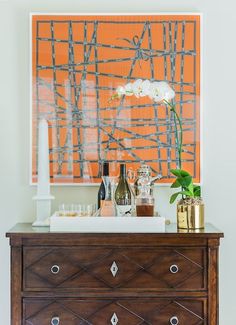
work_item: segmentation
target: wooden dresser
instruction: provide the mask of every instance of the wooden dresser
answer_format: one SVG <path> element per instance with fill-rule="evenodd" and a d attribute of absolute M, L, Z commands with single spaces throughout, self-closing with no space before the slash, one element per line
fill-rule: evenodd
<path fill-rule="evenodd" d="M 48 228 L 32 228 L 30 224 L 18 224 L 6 234 L 10 238 L 11 252 L 11 325 L 166 325 L 218 325 L 218 253 L 219 241 L 223 234 L 208 224 L 203 232 L 178 232 L 175 225 L 167 226 L 166 233 L 144 234 L 108 234 L 50 233 Z"/>

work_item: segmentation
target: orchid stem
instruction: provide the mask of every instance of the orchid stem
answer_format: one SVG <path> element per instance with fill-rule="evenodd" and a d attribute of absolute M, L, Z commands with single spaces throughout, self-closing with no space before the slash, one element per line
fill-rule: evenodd
<path fill-rule="evenodd" d="M 164 100 L 164 103 L 168 105 L 170 108 L 170 109 L 174 114 L 175 131 L 176 137 L 177 146 L 178 154 L 178 159 L 179 169 L 183 168 L 182 167 L 182 155 L 183 137 L 183 133 L 182 122 L 174 106 L 166 100 Z M 176 118 L 177 118 L 179 126 L 179 135 L 178 132 L 177 123 Z"/>

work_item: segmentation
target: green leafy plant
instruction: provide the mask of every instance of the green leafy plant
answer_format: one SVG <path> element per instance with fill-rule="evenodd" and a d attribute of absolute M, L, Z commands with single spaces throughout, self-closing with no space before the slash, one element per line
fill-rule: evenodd
<path fill-rule="evenodd" d="M 201 195 L 201 187 L 198 185 L 193 184 L 193 179 L 191 175 L 186 171 L 181 169 L 170 169 L 171 173 L 176 177 L 175 181 L 172 183 L 171 188 L 180 188 L 182 189 L 178 192 L 173 194 L 170 199 L 170 203 L 173 203 L 180 194 L 183 198 L 181 199 L 192 198 L 199 198 Z"/>

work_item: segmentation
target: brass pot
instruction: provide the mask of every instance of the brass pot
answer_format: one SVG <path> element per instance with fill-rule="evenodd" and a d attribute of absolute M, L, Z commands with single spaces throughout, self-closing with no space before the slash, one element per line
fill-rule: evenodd
<path fill-rule="evenodd" d="M 186 204 L 182 201 L 180 201 L 177 205 L 177 225 L 179 229 L 203 229 L 204 227 L 204 203 L 198 203 Z"/>

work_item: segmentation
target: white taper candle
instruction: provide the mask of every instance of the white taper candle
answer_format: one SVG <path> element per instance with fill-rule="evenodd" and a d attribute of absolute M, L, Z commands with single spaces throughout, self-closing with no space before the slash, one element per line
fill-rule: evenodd
<path fill-rule="evenodd" d="M 49 151 L 48 130 L 48 124 L 46 120 L 47 119 L 41 119 L 39 123 L 38 136 L 38 176 L 37 195 L 40 196 L 46 196 L 50 195 L 50 188 L 49 167 Z"/>

